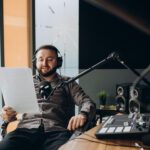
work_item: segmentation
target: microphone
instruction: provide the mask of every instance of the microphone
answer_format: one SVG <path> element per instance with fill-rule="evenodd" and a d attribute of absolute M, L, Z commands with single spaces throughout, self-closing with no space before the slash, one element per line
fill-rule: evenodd
<path fill-rule="evenodd" d="M 53 90 L 50 84 L 50 82 L 46 81 L 42 81 L 39 86 L 39 94 L 40 94 L 43 99 L 44 97 L 44 101 L 45 100 L 48 98 L 52 91 Z"/>

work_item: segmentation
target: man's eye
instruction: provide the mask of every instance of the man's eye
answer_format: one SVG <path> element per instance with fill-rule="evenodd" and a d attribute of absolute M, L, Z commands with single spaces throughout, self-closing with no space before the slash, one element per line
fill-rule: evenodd
<path fill-rule="evenodd" d="M 53 58 L 48 58 L 47 61 L 53 61 L 55 59 Z"/>
<path fill-rule="evenodd" d="M 40 58 L 36 60 L 39 62 L 42 62 L 44 60 Z"/>
<path fill-rule="evenodd" d="M 57 58 L 54 58 L 50 57 L 46 59 L 40 58 L 37 59 L 38 62 L 42 62 L 45 61 L 50 62 L 56 59 Z"/>

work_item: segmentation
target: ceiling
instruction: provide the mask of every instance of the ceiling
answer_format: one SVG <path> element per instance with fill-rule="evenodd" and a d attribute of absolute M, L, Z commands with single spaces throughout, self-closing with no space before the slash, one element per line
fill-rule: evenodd
<path fill-rule="evenodd" d="M 96 7 L 100 7 L 98 8 L 103 9 L 112 14 L 118 17 L 136 28 L 137 28 L 142 31 L 149 35 L 150 35 L 150 1 L 148 0 L 83 0 L 95 6 Z"/>

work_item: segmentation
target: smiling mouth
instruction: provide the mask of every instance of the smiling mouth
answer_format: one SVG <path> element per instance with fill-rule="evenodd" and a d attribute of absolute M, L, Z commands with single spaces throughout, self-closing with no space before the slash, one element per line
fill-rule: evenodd
<path fill-rule="evenodd" d="M 47 67 L 42 68 L 43 71 L 48 71 L 50 69 Z"/>

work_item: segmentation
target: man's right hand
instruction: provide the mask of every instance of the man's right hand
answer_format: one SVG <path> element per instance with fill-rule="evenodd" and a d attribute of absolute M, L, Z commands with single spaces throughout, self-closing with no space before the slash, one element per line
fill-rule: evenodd
<path fill-rule="evenodd" d="M 6 122 L 10 122 L 16 120 L 16 117 L 17 113 L 13 108 L 8 106 L 4 106 L 2 109 L 2 114 L 1 115 L 2 119 Z"/>

